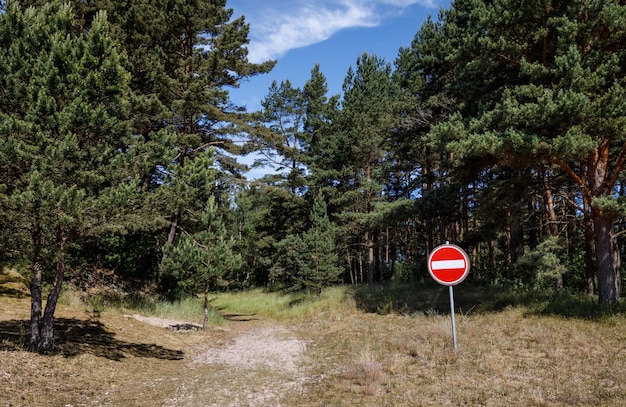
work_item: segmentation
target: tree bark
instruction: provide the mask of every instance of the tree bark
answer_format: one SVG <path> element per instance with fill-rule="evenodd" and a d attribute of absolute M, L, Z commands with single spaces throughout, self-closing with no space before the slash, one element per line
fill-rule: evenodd
<path fill-rule="evenodd" d="M 208 329 L 209 315 L 208 309 L 209 307 L 208 292 L 209 294 L 209 283 L 207 282 L 205 286 L 204 294 L 203 309 L 203 330 L 205 331 Z"/>
<path fill-rule="evenodd" d="M 495 252 L 496 252 L 495 248 L 496 248 L 495 240 L 491 238 L 488 242 L 489 258 L 489 263 L 491 268 L 492 276 L 492 282 L 497 285 L 499 283 L 498 279 L 497 262 Z"/>
<path fill-rule="evenodd" d="M 58 259 L 57 259 L 55 276 L 52 287 L 48 295 L 40 329 L 41 333 L 39 351 L 44 352 L 50 352 L 53 347 L 53 328 L 54 314 L 62 286 L 65 270 L 65 251 L 67 238 L 61 226 L 59 226 L 57 232 Z"/>
<path fill-rule="evenodd" d="M 614 249 L 613 222 L 611 218 L 606 216 L 600 210 L 593 210 L 593 215 L 595 238 L 595 251 L 597 264 L 598 282 L 598 293 L 600 303 L 616 303 L 618 299 L 617 283 L 614 259 Z"/>
<path fill-rule="evenodd" d="M 584 219 L 585 259 L 585 267 L 587 283 L 587 293 L 593 296 L 596 292 L 596 288 L 595 275 L 596 277 L 594 257 L 595 259 L 595 251 L 593 233 L 593 222 L 587 208 L 584 208 Z"/>
<path fill-rule="evenodd" d="M 621 291 L 621 277 L 620 273 L 621 265 L 621 256 L 619 244 L 616 236 L 613 236 L 612 240 L 613 252 L 612 251 L 613 259 L 613 263 L 615 278 L 615 284 L 617 296 L 618 301 Z"/>
<path fill-rule="evenodd" d="M 38 222 L 36 219 L 31 234 L 33 248 L 33 262 L 30 287 L 31 297 L 31 306 L 30 323 L 29 327 L 30 331 L 29 347 L 34 350 L 39 346 L 40 338 L 40 328 L 42 309 L 42 270 L 43 268 L 41 256 L 41 246 L 42 232 Z"/>
<path fill-rule="evenodd" d="M 542 171 L 542 191 L 544 202 L 544 206 L 546 217 L 547 229 L 549 236 L 558 236 L 559 232 L 558 228 L 554 202 L 551 184 L 548 173 L 549 169 Z M 556 285 L 556 289 L 560 290 L 564 288 L 563 274 L 560 274 L 557 278 Z M 560 257 L 561 250 L 555 250 L 555 256 Z"/>
<path fill-rule="evenodd" d="M 398 225 L 393 225 L 392 241 L 390 250 L 391 272 L 390 277 L 390 281 L 395 281 L 396 275 L 396 262 L 397 254 L 398 232 Z"/>
<path fill-rule="evenodd" d="M 559 232 L 558 229 L 556 212 L 555 211 L 554 201 L 551 188 L 551 184 L 547 173 L 548 169 L 542 172 L 542 191 L 544 202 L 545 211 L 547 219 L 547 229 L 550 236 L 557 236 Z"/>
<path fill-rule="evenodd" d="M 524 241 L 521 210 L 518 205 L 514 205 L 509 214 L 509 256 L 511 263 L 515 263 L 520 258 L 524 255 Z"/>
<path fill-rule="evenodd" d="M 374 274 L 375 270 L 374 255 L 374 242 L 373 231 L 371 228 L 366 231 L 365 241 L 367 250 L 368 260 L 367 281 L 368 285 L 374 285 Z"/>
<path fill-rule="evenodd" d="M 40 261 L 35 261 L 32 268 L 31 282 L 30 286 L 31 298 L 31 306 L 30 323 L 29 327 L 30 333 L 29 346 L 32 350 L 38 348 L 40 341 L 40 331 L 39 329 L 41 321 L 42 307 L 42 289 L 41 285 L 42 279 L 42 265 Z"/>
<path fill-rule="evenodd" d="M 167 243 L 172 244 L 173 244 L 175 239 L 178 227 L 178 224 L 180 216 L 180 210 L 172 215 L 172 219 L 170 225 L 170 229 L 168 235 Z"/>
<path fill-rule="evenodd" d="M 33 233 L 34 254 L 34 262 L 31 283 L 31 310 L 30 333 L 30 349 L 45 353 L 52 351 L 54 343 L 53 328 L 55 310 L 61 290 L 65 271 L 65 251 L 67 238 L 61 226 L 57 228 L 57 246 L 58 254 L 55 275 L 52 286 L 48 295 L 45 308 L 42 315 L 42 263 L 40 258 L 41 246 L 41 231 Z"/>

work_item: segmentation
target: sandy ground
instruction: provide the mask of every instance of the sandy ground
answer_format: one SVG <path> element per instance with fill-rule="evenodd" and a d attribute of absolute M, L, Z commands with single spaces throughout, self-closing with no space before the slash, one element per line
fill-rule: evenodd
<path fill-rule="evenodd" d="M 282 398 L 302 393 L 304 384 L 310 379 L 303 364 L 306 342 L 296 338 L 294 333 L 288 327 L 260 325 L 237 331 L 232 341 L 197 348 L 191 354 L 188 364 L 190 377 L 179 384 L 175 394 L 165 402 L 164 406 L 213 406 L 217 407 L 264 406 L 280 407 Z M 201 329 L 201 326 L 183 321 L 179 321 L 133 315 L 139 321 L 170 329 Z"/>
<path fill-rule="evenodd" d="M 167 319 L 155 317 L 147 317 L 137 314 L 131 316 L 141 322 L 149 323 L 148 324 L 165 328 L 176 330 L 195 330 L 202 329 L 202 325 L 191 323 L 190 322 Z"/>

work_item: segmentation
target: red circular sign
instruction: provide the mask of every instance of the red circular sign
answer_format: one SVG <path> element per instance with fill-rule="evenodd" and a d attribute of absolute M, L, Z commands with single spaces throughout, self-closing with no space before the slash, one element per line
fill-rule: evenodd
<path fill-rule="evenodd" d="M 463 249 L 455 245 L 445 244 L 437 247 L 433 250 L 428 259 L 428 268 L 430 273 L 434 280 L 443 285 L 452 286 L 460 283 L 466 278 L 469 272 L 470 268 L 469 258 Z"/>

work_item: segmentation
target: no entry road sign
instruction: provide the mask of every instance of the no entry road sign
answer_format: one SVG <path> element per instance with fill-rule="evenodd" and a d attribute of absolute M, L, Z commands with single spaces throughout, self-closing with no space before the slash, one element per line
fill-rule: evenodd
<path fill-rule="evenodd" d="M 466 278 L 469 272 L 470 268 L 469 258 L 463 249 L 455 245 L 449 244 L 445 244 L 437 247 L 433 250 L 428 259 L 428 268 L 430 273 L 434 280 L 443 285 L 452 286 L 460 283 Z"/>

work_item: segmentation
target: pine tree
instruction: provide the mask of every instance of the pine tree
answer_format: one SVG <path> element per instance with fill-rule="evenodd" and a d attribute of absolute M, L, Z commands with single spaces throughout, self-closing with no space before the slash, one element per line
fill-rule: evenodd
<path fill-rule="evenodd" d="M 29 257 L 32 266 L 30 340 L 31 348 L 45 352 L 50 351 L 53 345 L 53 317 L 65 274 L 67 247 L 80 237 L 108 230 L 122 230 L 132 224 L 130 218 L 146 218 L 138 211 L 142 207 L 139 183 L 130 167 L 132 161 L 128 158 L 141 143 L 129 132 L 130 76 L 123 66 L 123 57 L 111 37 L 105 13 L 95 14 L 90 32 L 86 35 L 76 35 L 73 29 L 73 15 L 70 6 L 53 3 L 21 11 L 17 2 L 7 2 L 6 12 L 0 15 L 0 87 L 4 90 L 0 102 L 0 124 L 2 171 L 0 192 L 3 208 L 17 222 L 9 232 L 19 236 L 28 235 L 31 244 L 20 249 Z M 52 283 L 44 309 L 42 309 L 42 288 L 44 273 L 54 268 Z"/>
<path fill-rule="evenodd" d="M 215 289 L 222 285 L 223 276 L 238 269 L 241 264 L 241 256 L 234 252 L 235 241 L 233 237 L 228 235 L 225 226 L 223 219 L 220 214 L 214 197 L 209 197 L 200 220 L 201 225 L 195 233 L 183 233 L 177 240 L 175 244 L 166 246 L 166 251 L 161 263 L 164 274 L 174 276 L 173 280 L 175 284 L 169 293 L 171 298 L 179 298 L 185 295 L 193 295 L 199 292 L 203 292 L 204 296 L 203 308 L 204 312 L 203 328 L 207 330 L 209 313 L 209 300 L 208 296 L 211 289 Z"/>
<path fill-rule="evenodd" d="M 174 134 L 176 154 L 173 163 L 183 168 L 211 147 L 217 147 L 215 158 L 218 167 L 221 171 L 219 178 L 227 172 L 241 173 L 242 168 L 230 155 L 244 152 L 232 142 L 230 135 L 239 133 L 248 124 L 240 109 L 233 108 L 228 95 L 228 86 L 237 86 L 243 78 L 269 71 L 275 65 L 272 61 L 262 64 L 251 64 L 247 59 L 248 26 L 243 17 L 231 21 L 233 10 L 226 8 L 226 0 L 207 2 L 190 2 L 181 1 L 151 3 L 157 10 L 161 5 L 160 16 L 167 16 L 166 30 L 157 40 L 163 68 L 158 74 L 156 87 L 159 100 L 167 109 L 159 125 L 165 125 Z M 173 243 L 180 228 L 185 226 L 183 216 L 187 207 L 193 206 L 194 202 L 182 199 L 181 195 L 171 194 L 168 199 L 171 225 L 168 242 Z M 221 154 L 219 149 L 225 149 L 232 154 Z M 228 177 L 222 183 L 230 182 Z M 129 48 L 136 45 L 128 43 Z"/>
<path fill-rule="evenodd" d="M 337 151 L 341 144 L 339 140 L 340 133 L 332 130 L 332 116 L 338 114 L 339 108 L 339 96 L 335 95 L 327 98 L 328 87 L 326 78 L 320 69 L 320 65 L 316 65 L 311 71 L 311 76 L 306 82 L 303 88 L 306 110 L 304 129 L 306 144 L 304 159 L 308 169 L 307 180 L 310 190 L 332 190 L 334 181 L 341 173 L 341 156 Z"/>
<path fill-rule="evenodd" d="M 454 70 L 454 66 L 443 62 L 449 58 L 450 44 L 451 40 L 446 36 L 446 27 L 429 17 L 421 26 L 409 47 L 401 48 L 395 62 L 394 81 L 401 90 L 398 95 L 398 115 L 401 119 L 397 130 L 392 133 L 392 156 L 398 163 L 397 181 L 393 188 L 405 197 L 421 197 L 416 203 L 415 221 L 421 222 L 424 237 L 415 241 L 423 241 L 424 247 L 414 249 L 428 253 L 442 241 L 456 241 L 454 219 L 460 219 L 458 210 L 461 199 L 461 191 L 458 179 L 450 172 L 449 157 L 439 149 L 433 147 L 429 141 L 428 134 L 432 126 L 445 121 L 458 102 L 446 89 L 449 78 Z"/>
<path fill-rule="evenodd" d="M 379 57 L 363 54 L 357 61 L 356 71 L 350 68 L 344 82 L 344 94 L 341 109 L 332 117 L 333 130 L 339 134 L 340 140 L 334 152 L 337 167 L 340 171 L 339 177 L 335 179 L 336 185 L 343 189 L 341 196 L 338 200 L 342 201 L 345 225 L 351 230 L 362 234 L 362 241 L 357 244 L 365 248 L 367 271 L 367 283 L 373 284 L 375 276 L 375 257 L 376 219 L 369 216 L 374 210 L 375 203 L 380 201 L 383 189 L 384 167 L 390 133 L 397 119 L 394 113 L 394 85 L 391 79 L 391 66 Z"/>
<path fill-rule="evenodd" d="M 264 137 L 260 139 L 262 158 L 258 161 L 263 165 L 274 167 L 279 171 L 285 171 L 284 176 L 286 185 L 293 194 L 302 193 L 302 187 L 304 183 L 303 177 L 305 170 L 303 162 L 303 152 L 305 148 L 305 142 L 303 130 L 306 110 L 304 95 L 301 89 L 293 87 L 288 79 L 278 85 L 275 80 L 270 87 L 268 94 L 262 101 L 264 121 L 271 131 Z"/>
<path fill-rule="evenodd" d="M 289 290 L 299 290 L 314 291 L 317 295 L 321 294 L 322 288 L 337 282 L 342 270 L 338 265 L 338 259 L 335 246 L 335 229 L 328 217 L 326 204 L 321 194 L 317 194 L 309 218 L 310 224 L 307 230 L 300 234 L 290 234 L 275 245 L 279 253 L 271 272 L 274 280 L 284 283 Z"/>
<path fill-rule="evenodd" d="M 423 65 L 437 82 L 440 94 L 456 99 L 458 103 L 449 118 L 430 129 L 431 145 L 454 155 L 455 164 L 460 167 L 525 169 L 548 164 L 561 170 L 579 190 L 578 200 L 586 202 L 589 217 L 593 222 L 600 302 L 608 303 L 617 301 L 619 294 L 619 257 L 615 248 L 614 222 L 623 211 L 621 204 L 613 195 L 623 167 L 626 154 L 623 126 L 626 99 L 623 72 L 625 68 L 623 17 L 625 11 L 623 1 L 594 1 L 587 2 L 571 1 L 521 3 L 512 1 L 456 1 L 442 17 L 439 44 L 431 49 Z"/>
<path fill-rule="evenodd" d="M 161 204 L 162 216 L 170 221 L 170 227 L 167 242 L 173 244 L 178 233 L 189 226 L 185 218 L 186 208 L 195 206 L 195 202 L 184 199 L 190 194 L 179 195 L 164 182 L 177 171 L 174 166 L 184 167 L 197 158 L 203 156 L 209 148 L 215 148 L 214 158 L 218 172 L 215 183 L 216 199 L 223 200 L 240 183 L 245 166 L 237 162 L 235 155 L 248 153 L 251 147 L 241 144 L 243 133 L 256 134 L 255 116 L 245 112 L 245 108 L 233 104 L 229 97 L 229 87 L 238 87 L 243 79 L 271 71 L 274 61 L 257 64 L 248 62 L 247 51 L 249 27 L 243 16 L 233 20 L 233 10 L 226 7 L 226 0 L 207 1 L 167 0 L 74 0 L 75 12 L 74 29 L 78 32 L 89 32 L 91 17 L 100 10 L 107 11 L 114 36 L 128 57 L 126 68 L 131 74 L 131 87 L 134 91 L 132 131 L 155 151 L 157 146 L 164 150 L 155 166 L 154 162 L 155 154 L 147 152 L 136 157 L 145 164 L 140 168 L 144 188 L 151 191 L 160 190 L 153 201 L 155 206 Z M 22 4 L 42 5 L 46 0 L 29 0 Z"/>
<path fill-rule="evenodd" d="M 301 254 L 304 265 L 298 278 L 301 285 L 307 289 L 313 289 L 320 295 L 322 287 L 336 283 L 343 270 L 338 265 L 338 258 L 335 245 L 335 228 L 331 223 L 328 216 L 326 203 L 321 193 L 318 193 L 314 200 L 310 218 L 311 222 L 310 228 L 302 236 L 302 245 L 305 250 Z"/>

